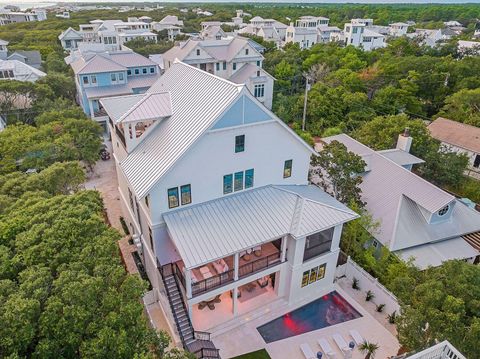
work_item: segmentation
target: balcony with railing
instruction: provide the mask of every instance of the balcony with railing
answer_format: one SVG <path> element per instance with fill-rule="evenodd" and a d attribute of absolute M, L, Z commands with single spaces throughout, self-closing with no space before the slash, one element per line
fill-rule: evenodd
<path fill-rule="evenodd" d="M 200 267 L 190 270 L 191 296 L 195 297 L 224 286 L 233 282 L 247 277 L 277 265 L 281 263 L 281 239 L 255 247 L 237 254 L 238 258 L 238 267 L 237 276 L 235 273 L 235 255 L 223 258 L 206 264 Z M 184 266 L 182 261 L 178 261 L 176 264 L 181 269 L 181 275 L 185 274 Z"/>

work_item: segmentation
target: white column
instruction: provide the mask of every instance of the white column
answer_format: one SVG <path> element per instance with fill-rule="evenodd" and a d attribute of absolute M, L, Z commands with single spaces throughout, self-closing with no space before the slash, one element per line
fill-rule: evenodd
<path fill-rule="evenodd" d="M 89 105 L 90 113 L 90 115 L 93 120 L 94 117 L 94 112 L 93 107 L 92 100 L 87 100 Z"/>
<path fill-rule="evenodd" d="M 331 247 L 331 251 L 333 251 L 339 248 L 343 224 L 341 224 L 334 227 L 334 231 L 332 241 Z"/>
<path fill-rule="evenodd" d="M 237 281 L 239 276 L 239 254 L 238 252 L 234 254 L 234 280 Z"/>
<path fill-rule="evenodd" d="M 236 316 L 237 314 L 238 309 L 237 306 L 238 287 L 235 287 L 233 290 L 232 300 L 233 304 L 233 315 Z"/>
<path fill-rule="evenodd" d="M 186 295 L 188 299 L 191 299 L 192 297 L 191 277 L 191 270 L 187 269 L 189 270 L 184 270 L 185 279 L 186 287 Z"/>
<path fill-rule="evenodd" d="M 189 317 L 192 318 L 193 306 L 190 302 L 187 302 L 187 308 Z"/>
<path fill-rule="evenodd" d="M 285 236 L 282 238 L 281 247 L 281 262 L 284 262 L 286 258 L 287 239 L 287 236 Z"/>

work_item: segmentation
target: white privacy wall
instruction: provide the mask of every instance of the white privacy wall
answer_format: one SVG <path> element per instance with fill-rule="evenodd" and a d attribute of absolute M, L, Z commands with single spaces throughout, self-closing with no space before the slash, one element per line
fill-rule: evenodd
<path fill-rule="evenodd" d="M 354 277 L 359 281 L 358 285 L 361 291 L 366 295 L 366 291 L 372 291 L 375 297 L 370 301 L 376 305 L 385 304 L 384 313 L 390 314 L 396 310 L 397 316 L 400 312 L 400 306 L 396 297 L 389 291 L 375 278 L 368 273 L 349 257 L 348 258 L 347 263 L 337 267 L 337 271 L 336 274 L 337 278 L 345 276 L 351 284 Z"/>

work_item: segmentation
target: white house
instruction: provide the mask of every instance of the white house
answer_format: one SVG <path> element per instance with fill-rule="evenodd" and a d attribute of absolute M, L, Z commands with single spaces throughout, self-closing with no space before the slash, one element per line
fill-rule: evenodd
<path fill-rule="evenodd" d="M 332 32 L 341 31 L 337 28 L 328 26 L 329 19 L 324 17 L 303 16 L 296 20 L 295 27 L 292 22 L 287 28 L 286 33 L 285 43 L 297 43 L 301 49 L 307 49 L 317 43 L 321 43 L 330 41 L 330 35 Z"/>
<path fill-rule="evenodd" d="M 250 19 L 250 24 L 242 28 L 237 32 L 240 34 L 246 34 L 255 35 L 261 37 L 265 40 L 274 42 L 278 47 L 282 47 L 285 41 L 286 37 L 286 31 L 288 26 L 274 19 L 265 19 L 259 16 L 256 16 Z"/>
<path fill-rule="evenodd" d="M 44 9 L 34 9 L 30 12 L 14 11 L 3 7 L 0 11 L 0 26 L 14 23 L 27 22 L 39 21 L 43 21 L 47 19 L 46 10 Z"/>
<path fill-rule="evenodd" d="M 274 78 L 261 68 L 264 58 L 262 54 L 258 51 L 253 40 L 241 37 L 230 37 L 219 40 L 215 39 L 212 40 L 190 39 L 185 42 L 181 42 L 163 54 L 163 60 L 165 69 L 167 69 L 173 64 L 175 59 L 179 60 L 221 77 L 237 83 L 244 83 L 254 96 L 268 108 L 272 107 Z M 205 29 L 210 29 L 211 25 Z"/>
<path fill-rule="evenodd" d="M 146 94 L 100 100 L 109 116 L 122 206 L 127 224 L 140 248 L 146 270 L 160 304 L 168 301 L 164 309 L 177 330 L 185 347 L 192 351 L 204 344 L 195 331 L 207 331 L 222 324 L 236 322 L 238 316 L 255 308 L 268 308 L 271 303 L 280 298 L 289 303 L 315 299 L 332 289 L 343 224 L 358 216 L 353 212 L 318 188 L 308 184 L 308 169 L 313 149 L 263 105 L 242 84 L 236 84 L 187 64 L 175 62 Z M 212 358 L 220 357 L 211 346 Z M 203 309 L 212 304 L 216 310 Z"/>
<path fill-rule="evenodd" d="M 184 25 L 183 20 L 179 20 L 177 16 L 167 15 L 162 19 L 158 22 L 152 22 L 152 29 L 158 32 L 167 30 L 168 40 L 173 41 L 177 35 L 181 34 L 181 30 Z"/>
<path fill-rule="evenodd" d="M 464 56 L 480 55 L 480 42 L 478 41 L 471 41 L 459 40 L 457 46 L 457 48 L 458 52 Z"/>
<path fill-rule="evenodd" d="M 447 359 L 467 359 L 464 355 L 453 346 L 449 341 L 445 340 L 428 348 L 416 353 L 412 354 L 408 354 L 397 358 L 397 357 L 391 358 L 394 359 Z"/>
<path fill-rule="evenodd" d="M 369 19 L 352 19 L 350 23 L 346 23 L 344 26 L 344 37 L 345 45 L 351 45 L 355 47 L 362 47 L 365 51 L 369 51 L 378 48 L 386 47 L 385 36 L 375 31 L 371 30 L 368 26 L 373 24 L 373 20 Z"/>
<path fill-rule="evenodd" d="M 14 80 L 23 81 L 34 82 L 47 75 L 43 72 L 21 61 L 11 59 L 13 60 L 0 60 L 0 80 Z"/>
<path fill-rule="evenodd" d="M 395 37 L 400 37 L 406 35 L 408 31 L 409 25 L 409 24 L 401 22 L 397 22 L 389 25 L 389 35 Z"/>
<path fill-rule="evenodd" d="M 400 135 L 396 149 L 383 151 L 375 151 L 344 134 L 323 138 L 324 142 L 340 141 L 351 151 L 362 157 L 366 164 L 365 171 L 362 175 L 363 181 L 360 186 L 362 199 L 366 204 L 366 208 L 375 222 L 379 222 L 379 227 L 371 234 L 373 238 L 372 245 L 377 248 L 384 246 L 403 260 L 413 259 L 413 263 L 421 269 L 431 266 L 439 266 L 444 261 L 452 259 L 462 259 L 472 262 L 479 256 L 480 244 L 475 245 L 471 236 L 480 234 L 480 213 L 458 200 L 453 196 L 418 176 L 410 170 L 412 165 L 423 161 L 408 153 L 413 139 L 407 133 Z"/>
<path fill-rule="evenodd" d="M 93 20 L 88 24 L 83 24 L 79 25 L 79 31 L 70 28 L 61 33 L 59 37 L 63 48 L 67 50 L 75 50 L 80 42 L 97 43 L 104 44 L 105 48 L 110 51 L 117 51 L 122 49 L 122 45 L 126 42 L 137 39 L 142 39 L 149 41 L 157 42 L 157 35 L 151 31 L 153 24 L 147 21 L 140 21 L 136 18 L 129 18 L 127 22 L 119 20 Z"/>
<path fill-rule="evenodd" d="M 477 127 L 440 117 L 428 125 L 431 136 L 438 140 L 447 148 L 452 151 L 466 154 L 469 159 L 469 174 L 476 177 L 480 177 L 480 128 Z"/>
<path fill-rule="evenodd" d="M 422 45 L 433 47 L 437 46 L 441 42 L 446 40 L 450 40 L 454 36 L 456 36 L 455 32 L 447 27 L 443 29 L 417 29 L 412 33 L 407 33 L 407 37 L 415 39 Z"/>

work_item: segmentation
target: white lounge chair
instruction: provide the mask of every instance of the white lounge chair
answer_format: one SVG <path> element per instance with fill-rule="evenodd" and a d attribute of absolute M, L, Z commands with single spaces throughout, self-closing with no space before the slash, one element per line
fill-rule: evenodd
<path fill-rule="evenodd" d="M 327 357 L 328 358 L 333 359 L 337 356 L 336 355 L 332 348 L 326 339 L 322 338 L 321 337 L 318 341 L 318 343 L 321 348 L 323 352 Z"/>
<path fill-rule="evenodd" d="M 364 341 L 363 337 L 360 334 L 357 330 L 353 329 L 354 330 L 350 330 L 349 333 L 353 339 L 355 343 L 357 346 L 361 345 Z"/>
<path fill-rule="evenodd" d="M 316 359 L 316 356 L 309 345 L 306 343 L 304 343 L 300 345 L 300 348 L 305 358 L 306 359 Z"/>
<path fill-rule="evenodd" d="M 352 352 L 352 348 L 350 348 L 348 344 L 340 334 L 334 334 L 332 337 L 335 342 L 344 355 L 345 358 L 351 358 Z"/>

